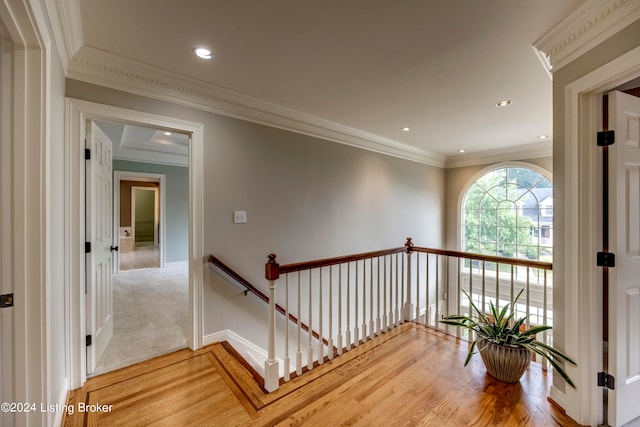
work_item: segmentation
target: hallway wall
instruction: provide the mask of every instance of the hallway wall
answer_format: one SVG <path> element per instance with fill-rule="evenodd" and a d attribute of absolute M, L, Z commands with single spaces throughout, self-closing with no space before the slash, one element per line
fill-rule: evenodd
<path fill-rule="evenodd" d="M 308 136 L 72 80 L 67 80 L 67 96 L 201 123 L 204 127 L 204 251 L 218 256 L 254 283 L 265 289 L 264 268 L 267 254 L 275 252 L 283 263 L 399 246 L 411 235 L 418 245 L 440 247 L 443 243 L 444 215 L 444 170 Z M 266 334 L 261 330 L 237 324 L 233 315 L 225 317 L 220 314 L 227 308 L 219 303 L 205 283 L 205 334 L 229 328 L 242 335 L 241 328 L 252 336 L 244 336 L 266 349 Z M 233 224 L 233 213 L 236 209 L 247 211 L 247 224 Z"/>

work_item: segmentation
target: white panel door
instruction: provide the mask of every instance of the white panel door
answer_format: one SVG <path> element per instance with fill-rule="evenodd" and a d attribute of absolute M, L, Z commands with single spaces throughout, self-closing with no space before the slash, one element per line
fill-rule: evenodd
<path fill-rule="evenodd" d="M 113 190 L 112 157 L 112 143 L 94 122 L 87 122 L 87 147 L 91 152 L 91 159 L 86 162 L 86 241 L 91 243 L 91 251 L 87 254 L 86 301 L 87 327 L 87 335 L 91 335 L 91 345 L 87 347 L 87 374 L 93 373 L 100 358 L 107 346 L 113 334 L 112 272 L 113 268 L 113 259 L 111 247 L 116 245 L 114 241 L 112 216 L 113 212 L 112 198 Z"/>
<path fill-rule="evenodd" d="M 615 389 L 609 393 L 611 403 L 609 421 L 614 426 L 620 426 L 633 419 L 640 416 L 640 98 L 619 92 L 611 92 L 609 96 L 609 129 L 615 130 L 615 143 L 611 146 L 610 173 L 610 250 L 616 254 L 616 267 L 610 269 L 610 327 L 609 332 L 610 372 L 615 378 Z"/>

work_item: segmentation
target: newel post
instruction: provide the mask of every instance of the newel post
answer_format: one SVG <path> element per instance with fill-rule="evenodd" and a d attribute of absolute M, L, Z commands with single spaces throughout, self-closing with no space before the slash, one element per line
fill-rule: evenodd
<path fill-rule="evenodd" d="M 269 254 L 267 262 L 265 266 L 265 277 L 269 283 L 269 303 L 268 326 L 269 333 L 268 340 L 268 357 L 265 363 L 265 389 L 269 392 L 276 391 L 279 387 L 279 363 L 276 358 L 275 351 L 276 322 L 275 321 L 276 310 L 275 301 L 275 282 L 279 277 L 279 265 L 276 261 L 276 254 Z"/>
<path fill-rule="evenodd" d="M 407 264 L 406 279 L 405 290 L 406 300 L 404 304 L 404 321 L 411 321 L 413 317 L 414 311 L 414 307 L 412 303 L 411 294 L 411 256 L 413 252 L 413 245 L 412 238 L 408 237 L 405 243 L 405 250 L 407 258 Z"/>

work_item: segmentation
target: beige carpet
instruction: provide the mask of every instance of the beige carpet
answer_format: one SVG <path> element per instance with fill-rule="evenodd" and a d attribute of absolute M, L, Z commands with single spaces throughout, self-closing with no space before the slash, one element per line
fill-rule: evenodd
<path fill-rule="evenodd" d="M 114 276 L 113 285 L 114 325 L 114 335 L 97 365 L 94 376 L 136 363 L 183 348 L 187 347 L 188 321 L 188 277 L 187 262 L 182 263 L 174 263 L 163 269 L 145 269 L 122 272 Z"/>

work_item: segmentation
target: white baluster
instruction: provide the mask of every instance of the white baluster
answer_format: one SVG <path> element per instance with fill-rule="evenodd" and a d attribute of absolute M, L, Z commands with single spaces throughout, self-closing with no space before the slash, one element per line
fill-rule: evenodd
<path fill-rule="evenodd" d="M 288 273 L 285 277 L 285 347 L 284 370 L 284 380 L 289 382 L 290 378 L 290 372 L 291 370 L 290 365 L 289 340 L 289 277 Z"/>
<path fill-rule="evenodd" d="M 308 269 L 309 275 L 308 298 L 308 311 L 309 315 L 308 334 L 308 349 L 307 366 L 308 370 L 313 370 L 313 346 L 312 342 L 313 336 L 313 329 L 312 325 L 313 323 L 313 319 L 312 298 L 312 271 Z"/>
<path fill-rule="evenodd" d="M 343 329 L 342 320 L 342 306 L 343 308 L 342 301 L 342 263 L 338 267 L 338 326 L 337 345 L 337 349 L 338 355 L 343 355 L 343 337 L 342 333 Z"/>
<path fill-rule="evenodd" d="M 367 308 L 366 299 L 366 283 L 367 285 L 366 276 L 366 260 L 363 260 L 363 264 L 362 269 L 363 269 L 362 292 L 362 309 L 363 313 L 362 324 L 362 342 L 366 342 L 368 337 L 367 332 L 367 320 L 366 322 L 367 317 L 366 306 Z"/>
<path fill-rule="evenodd" d="M 297 342 L 296 365 L 296 373 L 299 377 L 302 373 L 302 358 L 301 343 L 302 339 L 301 334 L 302 330 L 301 319 L 301 280 L 300 271 L 298 271 L 297 278 L 298 291 L 297 300 L 297 314 L 298 312 L 297 321 Z"/>
<path fill-rule="evenodd" d="M 395 313 L 394 317 L 395 325 L 399 326 L 401 321 L 400 314 L 400 305 L 403 300 L 401 293 L 401 282 L 399 276 L 400 268 L 399 263 L 400 255 L 396 252 L 395 261 Z M 404 275 L 400 276 L 404 278 Z"/>
<path fill-rule="evenodd" d="M 359 346 L 360 335 L 359 334 L 359 308 L 358 310 L 359 304 L 359 292 L 358 294 L 359 276 L 358 263 L 356 260 L 355 265 L 355 287 L 354 304 L 355 316 L 354 314 L 355 319 L 354 334 L 354 347 Z"/>
<path fill-rule="evenodd" d="M 370 307 L 369 338 L 369 339 L 373 339 L 375 335 L 374 322 L 374 312 L 373 308 L 374 304 L 373 305 L 374 300 L 373 283 L 373 257 L 370 260 L 370 278 L 369 285 Z"/>
<path fill-rule="evenodd" d="M 332 360 L 334 356 L 333 346 L 333 280 L 332 265 L 329 268 L 329 323 L 328 346 L 328 356 L 329 360 Z"/>
<path fill-rule="evenodd" d="M 319 269 L 319 287 L 318 310 L 319 323 L 318 330 L 318 335 L 319 335 L 317 347 L 318 360 L 318 364 L 321 365 L 324 363 L 324 355 L 323 332 L 323 281 L 322 266 Z"/>
<path fill-rule="evenodd" d="M 351 276 L 350 272 L 351 268 L 351 264 L 350 261 L 347 265 L 347 290 L 346 297 L 347 295 L 346 308 L 347 309 L 346 316 L 346 337 L 345 341 L 347 351 L 352 348 L 351 343 L 352 343 L 351 336 L 351 309 L 350 300 Z"/>

